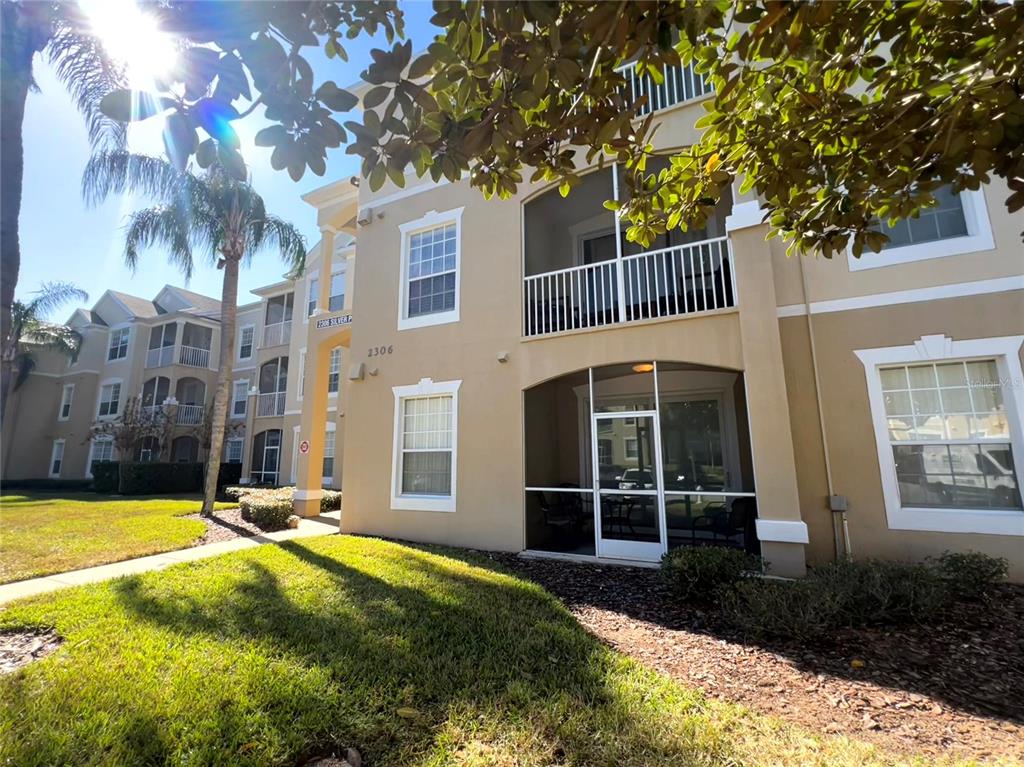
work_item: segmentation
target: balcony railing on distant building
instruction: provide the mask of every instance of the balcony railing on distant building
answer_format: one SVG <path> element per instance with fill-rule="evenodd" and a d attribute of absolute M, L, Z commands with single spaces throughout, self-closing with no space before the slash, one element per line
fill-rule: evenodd
<path fill-rule="evenodd" d="M 662 83 L 657 83 L 652 75 L 645 71 L 642 75 L 637 73 L 635 63 L 630 63 L 617 69 L 626 79 L 626 94 L 633 102 L 646 96 L 646 103 L 639 108 L 637 115 L 642 116 L 702 97 L 713 92 L 712 83 L 693 69 L 692 65 L 680 66 L 665 66 L 662 70 Z"/>
<path fill-rule="evenodd" d="M 266 347 L 289 344 L 290 340 L 292 322 L 289 320 L 283 322 L 265 325 L 263 335 L 263 346 Z"/>
<path fill-rule="evenodd" d="M 183 345 L 180 347 L 179 360 L 180 364 L 192 367 L 209 367 L 210 351 L 211 350 L 197 347 Z"/>
<path fill-rule="evenodd" d="M 204 418 L 205 409 L 204 405 L 187 404 L 183 405 L 178 405 L 176 420 L 177 425 L 187 426 L 198 425 L 202 423 Z"/>
<path fill-rule="evenodd" d="M 149 349 L 147 352 L 145 367 L 150 368 L 168 366 L 173 364 L 175 347 L 172 345 Z"/>
<path fill-rule="evenodd" d="M 279 416 L 284 414 L 285 409 L 286 393 L 283 392 L 258 393 L 256 415 L 260 417 Z"/>

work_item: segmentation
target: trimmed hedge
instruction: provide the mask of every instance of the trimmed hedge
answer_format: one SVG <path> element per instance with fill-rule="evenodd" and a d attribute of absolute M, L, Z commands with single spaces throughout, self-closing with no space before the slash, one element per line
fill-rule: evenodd
<path fill-rule="evenodd" d="M 18 489 L 27 490 L 58 491 L 88 490 L 93 482 L 86 479 L 62 479 L 38 478 L 36 479 L 6 480 L 0 482 L 0 492 L 5 493 L 9 491 Z"/>
<path fill-rule="evenodd" d="M 123 465 L 128 477 L 122 493 L 120 487 L 120 474 L 122 463 L 110 462 L 94 462 L 92 489 L 99 493 L 120 493 L 124 495 L 145 495 L 202 492 L 205 474 L 205 463 L 132 463 Z M 217 487 L 222 490 L 226 485 L 237 482 L 241 474 L 241 464 L 221 463 Z"/>

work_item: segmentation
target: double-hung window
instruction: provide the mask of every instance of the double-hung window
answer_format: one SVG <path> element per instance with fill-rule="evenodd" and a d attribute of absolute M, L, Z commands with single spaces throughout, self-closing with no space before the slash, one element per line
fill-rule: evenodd
<path fill-rule="evenodd" d="M 244 440 L 241 438 L 231 438 L 226 441 L 225 456 L 225 462 L 230 463 L 242 463 L 243 453 L 243 446 Z"/>
<path fill-rule="evenodd" d="M 948 186 L 936 190 L 933 194 L 937 205 L 921 210 L 918 216 L 899 220 L 890 225 L 888 221 L 878 222 L 878 228 L 890 238 L 880 253 L 867 250 L 857 259 L 850 250 L 848 261 L 851 271 L 883 267 L 923 260 L 973 253 L 993 249 L 994 242 L 983 191 L 966 190 L 958 193 Z"/>
<path fill-rule="evenodd" d="M 108 462 L 114 460 L 114 444 L 112 436 L 108 435 L 102 435 L 94 438 L 91 442 L 89 464 L 89 476 L 93 476 L 93 469 L 96 463 L 101 462 Z"/>
<path fill-rule="evenodd" d="M 457 404 L 459 381 L 438 383 L 425 379 L 417 385 L 393 388 L 396 400 L 395 445 L 392 475 L 392 509 L 435 511 L 455 511 L 457 432 Z"/>
<path fill-rule="evenodd" d="M 62 467 L 65 444 L 65 439 L 58 439 L 53 442 L 49 471 L 50 478 L 56 478 L 60 477 Z"/>
<path fill-rule="evenodd" d="M 109 417 L 116 416 L 118 412 L 121 389 L 121 382 L 113 382 L 101 385 L 98 410 L 97 413 L 99 417 Z"/>
<path fill-rule="evenodd" d="M 69 420 L 70 416 L 74 392 L 75 384 L 68 384 L 63 386 L 59 411 L 58 420 L 63 421 Z"/>
<path fill-rule="evenodd" d="M 122 359 L 127 357 L 130 332 L 130 328 L 124 327 L 114 329 L 110 331 L 108 351 L 108 361 L 113 361 Z"/>
<path fill-rule="evenodd" d="M 231 410 L 232 417 L 240 418 L 246 416 L 249 381 L 247 379 L 234 382 L 233 390 L 232 411 Z"/>
<path fill-rule="evenodd" d="M 239 351 L 238 356 L 240 360 L 244 360 L 251 359 L 253 355 L 254 333 L 255 328 L 251 324 L 241 328 L 240 334 Z"/>
<path fill-rule="evenodd" d="M 322 476 L 323 484 L 328 485 L 333 483 L 334 463 L 336 443 L 336 433 L 334 429 L 328 429 L 325 434 L 323 453 L 323 461 Z"/>
<path fill-rule="evenodd" d="M 328 371 L 328 394 L 335 394 L 339 391 L 341 358 L 341 347 L 335 347 L 330 351 Z"/>
<path fill-rule="evenodd" d="M 460 227 L 462 208 L 444 213 L 432 213 L 419 220 L 402 225 L 401 303 L 398 329 L 403 329 L 459 321 L 460 249 Z"/>
<path fill-rule="evenodd" d="M 1024 535 L 1024 508 L 1021 497 L 1018 469 L 1022 448 L 1020 396 L 1013 385 L 1021 380 L 1019 354 L 1022 338 L 982 339 L 958 342 L 939 336 L 929 336 L 914 346 L 859 351 L 858 355 L 865 363 L 890 528 L 904 529 Z"/>

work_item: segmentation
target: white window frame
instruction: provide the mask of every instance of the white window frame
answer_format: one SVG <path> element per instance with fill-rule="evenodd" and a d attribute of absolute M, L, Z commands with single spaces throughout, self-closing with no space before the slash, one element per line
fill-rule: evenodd
<path fill-rule="evenodd" d="M 48 476 L 51 478 L 60 478 L 65 462 L 64 457 L 66 440 L 62 438 L 53 440 L 50 459 L 48 466 Z M 58 448 L 60 453 L 60 465 L 56 473 L 52 468 L 57 459 Z"/>
<path fill-rule="evenodd" d="M 100 459 L 95 458 L 96 447 L 97 443 L 111 444 L 111 461 L 116 460 L 116 448 L 113 443 L 113 436 L 107 436 L 99 436 L 93 439 L 90 443 L 90 448 L 86 468 L 86 478 L 93 478 L 92 469 L 93 462 Z"/>
<path fill-rule="evenodd" d="M 332 462 L 336 460 L 337 452 L 337 443 L 336 422 L 328 420 L 325 427 L 324 446 L 324 453 L 322 457 L 321 466 L 323 460 L 327 458 L 327 434 L 334 434 L 334 440 L 331 452 L 332 467 L 335 471 L 338 466 Z M 322 476 L 321 483 L 323 487 L 333 487 L 333 471 L 331 476 Z"/>
<path fill-rule="evenodd" d="M 1009 438 L 1019 482 L 1024 466 L 1024 377 L 1019 356 L 1024 336 L 1011 336 L 955 341 L 943 335 L 927 335 L 911 345 L 854 351 L 864 366 L 871 414 L 874 428 L 887 520 L 889 529 L 955 533 L 973 533 L 997 535 L 1024 536 L 1024 512 L 1016 510 L 980 509 L 946 509 L 907 507 L 901 506 L 895 464 L 889 435 L 879 367 L 951 360 L 992 359 L 996 361 L 1009 427 Z"/>
<path fill-rule="evenodd" d="M 407 222 L 399 226 L 401 241 L 401 253 L 399 279 L 398 329 L 403 330 L 458 322 L 460 318 L 461 274 L 461 219 L 464 207 L 460 207 L 443 212 L 431 211 L 419 219 Z M 454 306 L 452 310 L 410 317 L 408 315 L 408 289 L 409 245 L 411 237 L 415 233 L 453 223 L 456 228 L 455 267 L 455 289 Z"/>
<path fill-rule="evenodd" d="M 116 418 L 120 413 L 123 400 L 124 390 L 123 378 L 113 378 L 101 381 L 98 389 L 97 398 L 96 413 L 95 418 L 98 420 L 104 420 Z M 109 385 L 111 386 L 115 384 L 120 385 L 117 402 L 117 407 L 114 412 L 103 415 L 100 414 L 100 408 L 103 401 L 102 397 L 104 388 Z"/>
<path fill-rule="evenodd" d="M 342 347 L 339 345 L 331 349 L 328 354 L 328 365 L 327 369 L 328 383 L 328 398 L 337 398 L 341 387 L 341 363 Z M 337 375 L 337 388 L 333 391 L 330 390 L 330 376 L 332 373 L 331 367 L 332 363 L 331 360 L 336 351 L 338 358 L 338 368 L 335 374 Z"/>
<path fill-rule="evenodd" d="M 307 347 L 302 347 L 299 351 L 299 359 L 296 402 L 302 402 L 304 397 L 304 391 L 307 351 Z"/>
<path fill-rule="evenodd" d="M 231 403 L 230 418 L 237 419 L 242 419 L 246 418 L 248 410 L 248 395 L 250 383 L 248 378 L 235 379 L 232 383 L 231 396 Z M 244 404 L 244 408 L 241 414 L 236 413 L 235 406 L 239 400 L 236 395 L 239 384 L 245 385 L 245 393 L 241 400 Z"/>
<path fill-rule="evenodd" d="M 251 324 L 242 325 L 239 329 L 237 356 L 238 361 L 250 360 L 254 357 L 256 346 L 255 332 L 256 328 L 255 324 Z M 242 356 L 243 337 L 246 330 L 251 331 L 252 335 L 250 343 L 250 352 L 248 356 Z"/>
<path fill-rule="evenodd" d="M 866 249 L 858 259 L 853 254 L 851 246 L 847 250 L 849 271 L 859 271 L 978 252 L 994 249 L 995 245 L 983 189 L 961 191 L 960 196 L 968 235 L 884 249 L 878 254 Z"/>
<path fill-rule="evenodd" d="M 391 510 L 399 510 L 449 512 L 456 512 L 458 449 L 458 394 L 462 380 L 435 382 L 428 378 L 423 378 L 418 384 L 393 387 L 394 401 L 394 419 L 391 488 Z M 447 496 L 402 494 L 401 489 L 402 467 L 402 437 L 403 431 L 402 406 L 405 399 L 449 394 L 452 398 L 452 433 L 451 494 Z"/>
<path fill-rule="evenodd" d="M 65 384 L 62 388 L 57 420 L 64 422 L 70 420 L 71 410 L 73 405 L 73 401 L 75 388 L 75 384 Z M 63 411 L 67 408 L 67 414 Z"/>
<path fill-rule="evenodd" d="M 111 328 L 108 335 L 108 341 L 105 359 L 106 363 L 116 363 L 130 358 L 131 354 L 132 334 L 130 325 L 126 324 L 121 324 Z M 112 358 L 110 357 L 111 352 L 114 347 L 113 342 L 116 334 L 120 334 L 124 330 L 127 334 L 125 342 L 125 351 L 124 355 Z M 120 344 L 116 345 L 119 349 Z"/>
<path fill-rule="evenodd" d="M 231 463 L 230 458 L 230 450 L 233 445 L 239 445 L 239 460 L 237 463 L 244 463 L 244 443 L 245 441 L 243 437 L 232 437 L 225 440 L 225 450 L 224 459 L 225 463 Z"/>

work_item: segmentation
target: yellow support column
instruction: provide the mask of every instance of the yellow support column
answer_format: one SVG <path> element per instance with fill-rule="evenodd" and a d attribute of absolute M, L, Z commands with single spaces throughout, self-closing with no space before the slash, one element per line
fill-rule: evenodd
<path fill-rule="evenodd" d="M 315 328 L 315 320 L 328 311 L 330 295 L 335 229 L 326 226 L 322 231 L 317 308 L 310 319 L 310 324 L 304 375 L 304 396 L 298 438 L 296 488 L 293 498 L 293 509 L 296 514 L 303 517 L 317 516 L 320 512 L 320 501 L 323 496 L 322 483 L 323 458 L 328 398 L 328 372 L 330 345 L 322 341 L 322 336 Z"/>

